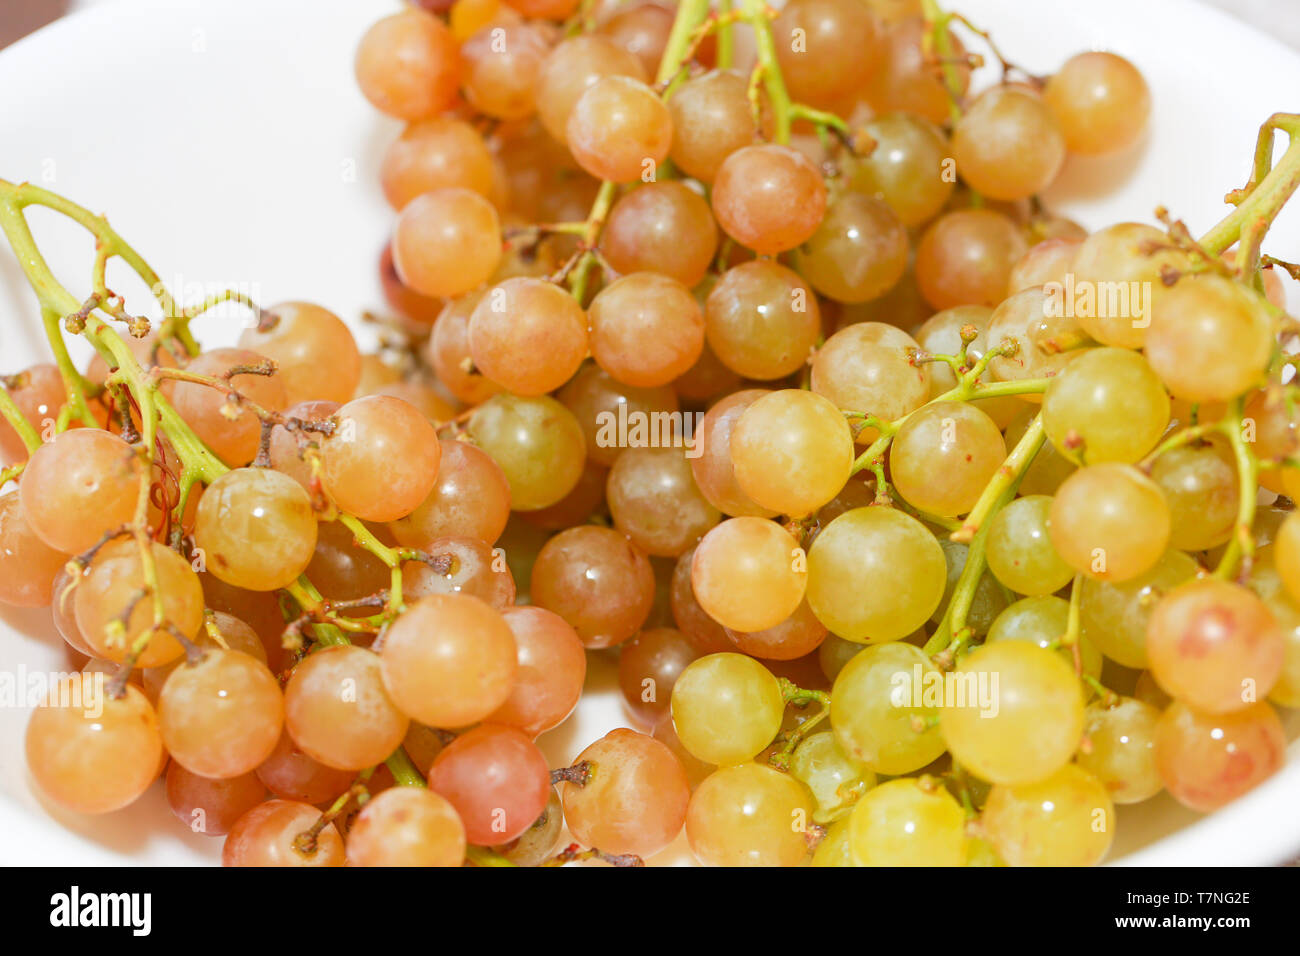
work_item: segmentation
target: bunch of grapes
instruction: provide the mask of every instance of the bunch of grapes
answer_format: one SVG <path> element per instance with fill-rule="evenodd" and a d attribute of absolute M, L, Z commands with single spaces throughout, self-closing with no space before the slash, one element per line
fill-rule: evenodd
<path fill-rule="evenodd" d="M 1133 150 L 1147 127 L 1151 96 L 1139 70 L 1113 53 L 1080 53 L 1043 78 L 1011 65 L 980 29 L 929 0 L 763 0 L 606 3 L 571 0 L 426 0 L 378 21 L 359 41 L 356 81 L 378 111 L 406 122 L 378 170 L 396 221 L 378 264 L 391 316 L 383 350 L 364 355 L 339 317 L 308 301 L 262 306 L 234 292 L 183 307 L 106 221 L 41 188 L 0 182 L 0 222 L 38 296 L 54 360 L 3 378 L 0 400 L 0 602 L 47 607 L 77 666 L 32 713 L 25 742 L 31 776 L 50 802 L 88 814 L 127 806 L 161 778 L 180 824 L 224 840 L 226 865 L 552 865 L 581 859 L 634 866 L 684 835 L 699 862 L 717 865 L 1086 865 L 1102 861 L 1115 835 L 1115 807 L 1169 795 L 1210 813 L 1269 777 L 1285 759 L 1278 707 L 1300 707 L 1300 447 L 1290 318 L 1275 271 L 1300 269 L 1260 251 L 1269 224 L 1300 181 L 1300 117 L 1278 114 L 1263 127 L 1252 176 L 1227 217 L 1200 239 L 1170 215 L 1088 231 L 1038 201 L 1069 158 Z M 580 705 L 589 653 L 615 654 L 628 722 L 552 769 L 535 741 Z M 93 293 L 78 301 L 49 273 L 26 227 L 27 206 L 51 207 L 94 233 Z M 227 300 L 253 316 L 235 348 L 200 349 L 192 323 Z M 120 259 L 153 287 L 162 319 L 142 318 L 105 284 L 109 260 Z M 85 370 L 71 364 L 64 335 L 84 336 L 97 355 Z M 987 48 L 1001 81 L 976 94 L 969 84 Z M 1279 130 L 1294 142 L 1274 168 L 1271 145 Z"/>

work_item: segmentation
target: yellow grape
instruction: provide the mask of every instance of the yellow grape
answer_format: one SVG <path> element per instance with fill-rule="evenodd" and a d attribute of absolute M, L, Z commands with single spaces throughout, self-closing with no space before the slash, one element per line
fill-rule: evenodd
<path fill-rule="evenodd" d="M 1100 581 L 1117 582 L 1129 580 L 1149 570 L 1159 559 L 1168 545 L 1171 529 L 1169 508 L 1158 486 L 1142 472 L 1129 465 L 1106 463 L 1083 467 L 1065 480 L 1054 497 L 1049 516 L 1049 530 L 1052 543 L 1062 558 L 1074 569 Z"/>
<path fill-rule="evenodd" d="M 1067 764 L 1048 777 L 1035 782 L 993 786 L 982 814 L 983 828 L 999 854 L 1012 866 L 1090 866 L 1099 863 L 1106 855 L 1114 836 L 1115 815 L 1112 801 L 1105 788 L 1095 777 L 1073 764 Z"/>
<path fill-rule="evenodd" d="M 717 769 L 697 787 L 688 806 L 685 829 L 694 854 L 703 864 L 717 866 L 797 866 L 808 855 L 807 824 L 812 812 L 812 800 L 803 785 L 788 775 L 754 762 Z"/>
<path fill-rule="evenodd" d="M 946 746 L 934 722 L 939 713 L 938 702 L 925 700 L 924 686 L 942 678 L 938 669 L 919 647 L 905 643 L 889 643 L 865 648 L 848 660 L 839 672 L 831 692 L 831 722 L 836 738 L 845 753 L 880 774 L 897 775 L 913 772 L 939 758 Z"/>
<path fill-rule="evenodd" d="M 803 599 L 808 578 L 803 553 L 794 538 L 778 524 L 761 518 L 744 516 L 725 520 L 710 530 L 695 549 L 691 567 L 691 581 L 695 598 L 706 613 L 721 625 L 743 632 L 759 631 L 777 625 L 791 615 Z"/>
<path fill-rule="evenodd" d="M 202 549 L 207 570 L 228 584 L 254 591 L 271 591 L 288 586 L 306 569 L 313 556 L 317 541 L 317 523 L 309 495 L 293 477 L 269 469 L 241 468 L 227 472 L 210 485 L 199 502 L 194 533 L 196 547 Z"/>
<path fill-rule="evenodd" d="M 1051 498 L 1045 495 L 1029 495 L 1013 501 L 999 511 L 990 522 L 986 544 L 986 558 L 990 570 L 1000 582 L 1014 592 L 1029 596 L 1052 594 L 1070 582 L 1076 572 L 1057 553 L 1049 534 Z"/>
<path fill-rule="evenodd" d="M 938 785 L 927 786 L 918 780 L 903 778 L 880 784 L 859 800 L 850 817 L 850 843 L 853 862 L 859 866 L 958 866 L 964 860 L 965 814 L 955 799 Z"/>
<path fill-rule="evenodd" d="M 1142 356 L 1124 348 L 1097 348 L 1086 351 L 1051 380 L 1043 397 L 1042 416 L 1047 437 L 1061 454 L 1076 463 L 1135 462 L 1142 458 L 1164 434 L 1170 419 L 1170 400 L 1158 377 Z"/>
<path fill-rule="evenodd" d="M 707 763 L 722 765 L 736 764 L 751 759 L 770 744 L 780 730 L 785 706 L 778 680 L 760 663 L 742 654 L 718 653 L 699 658 L 684 669 L 673 686 L 671 701 L 672 720 L 681 744 L 696 758 Z"/>
<path fill-rule="evenodd" d="M 969 512 L 1006 457 L 1006 445 L 997 424 L 981 410 L 963 402 L 934 402 L 907 418 L 895 436 L 889 452 L 890 475 L 899 494 L 919 511 L 951 518 Z"/>

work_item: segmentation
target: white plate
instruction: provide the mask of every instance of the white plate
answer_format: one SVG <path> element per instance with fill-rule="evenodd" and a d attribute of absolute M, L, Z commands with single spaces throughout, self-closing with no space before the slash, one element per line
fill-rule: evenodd
<path fill-rule="evenodd" d="M 317 300 L 351 320 L 382 304 L 373 267 L 391 218 L 377 186 L 378 156 L 399 127 L 375 114 L 354 88 L 351 66 L 354 44 L 385 6 L 348 0 L 118 0 L 69 17 L 0 53 L 0 178 L 33 180 L 111 217 L 115 226 L 188 301 L 208 289 L 232 284 L 251 289 L 263 304 L 294 297 Z M 1300 58 L 1263 34 L 1188 0 L 1036 0 L 961 0 L 953 5 L 991 30 L 1005 53 L 1034 72 L 1046 72 L 1082 48 L 1110 49 L 1135 59 L 1154 87 L 1154 127 L 1140 155 L 1073 165 L 1049 197 L 1055 207 L 1094 227 L 1120 219 L 1148 219 L 1161 202 L 1201 232 L 1223 214 L 1222 194 L 1244 183 L 1258 125 L 1271 111 L 1296 107 L 1281 92 L 1300 89 Z M 99 819 L 51 811 L 32 792 L 22 753 L 25 707 L 0 709 L 0 864 L 193 864 L 217 860 L 221 841 L 191 835 L 173 820 L 158 785 L 132 808 Z M 1300 855 L 1300 760 L 1245 798 L 1204 820 L 1163 798 L 1120 811 L 1115 860 L 1146 864 L 1267 864 Z M 575 717 L 540 741 L 557 767 L 613 726 L 625 723 L 607 655 L 593 655 L 591 687 Z M 32 298 L 9 252 L 0 249 L 0 370 L 13 371 L 46 356 Z M 0 664 L 6 671 L 62 669 L 66 664 L 47 612 L 0 609 Z M 90 244 L 72 226 L 38 214 L 33 226 L 54 269 L 78 295 L 88 287 Z M 1296 258 L 1300 216 L 1292 209 L 1280 221 L 1268 247 L 1285 258 Z M 207 343 L 229 344 L 238 318 L 206 318 L 198 329 Z M 127 294 L 143 291 L 117 274 L 109 282 Z M 665 853 L 665 861 L 684 859 L 680 844 Z"/>

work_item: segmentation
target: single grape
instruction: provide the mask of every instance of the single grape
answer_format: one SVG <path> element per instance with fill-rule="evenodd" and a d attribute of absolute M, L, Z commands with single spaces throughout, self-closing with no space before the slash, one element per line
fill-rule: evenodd
<path fill-rule="evenodd" d="M 825 824 L 847 817 L 858 799 L 875 786 L 876 777 L 863 763 L 847 755 L 842 749 L 831 732 L 819 732 L 806 737 L 791 754 L 790 773 L 805 784 L 814 796 L 817 806 L 813 819 L 817 822 Z"/>
<path fill-rule="evenodd" d="M 398 211 L 421 194 L 443 188 L 464 188 L 490 197 L 492 186 L 492 154 L 483 138 L 472 125 L 453 116 L 443 115 L 412 123 L 385 150 L 380 171 L 380 182 L 389 204 Z M 386 250 L 387 261 L 391 269 L 391 250 Z"/>
<path fill-rule="evenodd" d="M 844 752 L 877 773 L 892 775 L 908 774 L 929 764 L 943 753 L 945 745 L 935 724 L 941 700 L 926 700 L 923 686 L 943 680 L 939 671 L 921 649 L 911 644 L 891 643 L 866 648 L 849 659 L 839 672 L 831 692 L 831 722 L 836 738 Z"/>
<path fill-rule="evenodd" d="M 1121 150 L 1137 142 L 1146 129 L 1151 103 L 1150 92 L 1143 76 L 1130 61 L 1113 53 L 1095 51 L 1077 54 L 1066 61 L 1048 81 L 1042 97 L 1058 119 L 1069 151 L 1083 155 L 1096 155 Z"/>
<path fill-rule="evenodd" d="M 248 590 L 269 591 L 288 586 L 303 573 L 312 559 L 317 541 L 317 523 L 308 494 L 293 478 L 270 469 L 242 468 L 226 472 L 209 486 L 199 504 L 194 532 L 196 546 L 203 552 L 207 570 L 228 583 Z"/>
<path fill-rule="evenodd" d="M 726 629 L 727 636 L 734 645 L 746 654 L 769 661 L 789 661 L 802 658 L 816 651 L 828 634 L 827 628 L 816 617 L 805 599 L 789 617 L 772 627 L 753 632 L 744 632 Z"/>
<path fill-rule="evenodd" d="M 1025 641 L 1046 649 L 1053 649 L 1072 668 L 1095 679 L 1100 679 L 1103 666 L 1102 654 L 1090 640 L 1081 636 L 1077 637 L 1078 663 L 1076 667 L 1074 648 L 1059 644 L 1068 631 L 1069 602 L 1053 595 L 1041 595 L 1016 601 L 999 614 L 988 630 L 987 642 L 1014 640 Z"/>
<path fill-rule="evenodd" d="M 850 818 L 846 816 L 838 820 L 827 828 L 825 835 L 817 846 L 810 864 L 814 867 L 849 867 L 854 865 L 852 860 L 850 838 Z"/>
<path fill-rule="evenodd" d="M 445 798 L 430 790 L 418 787 L 395 787 L 377 795 L 365 804 L 349 829 L 346 848 L 348 866 L 454 867 L 460 865 L 464 858 L 466 845 L 465 830 L 454 808 Z"/>
<path fill-rule="evenodd" d="M 1047 778 L 1032 782 L 993 786 L 982 816 L 983 827 L 995 849 L 1011 866 L 1092 866 L 1103 859 L 1114 837 L 1114 806 L 1106 789 L 1098 779 L 1075 765 L 1067 764 Z"/>
<path fill-rule="evenodd" d="M 325 489 L 340 509 L 368 521 L 391 521 L 412 513 L 433 489 L 438 475 L 441 451 L 434 428 L 422 414 L 407 402 L 387 396 L 367 396 L 344 404 L 334 416 L 335 428 L 321 445 L 321 479 Z"/>
<path fill-rule="evenodd" d="M 1073 569 L 1100 581 L 1121 582 L 1136 577 L 1153 567 L 1168 546 L 1171 525 L 1169 509 L 1158 486 L 1143 473 L 1129 465 L 1109 463 L 1091 465 L 1074 473 L 1062 484 L 1053 500 L 1049 515 L 1049 535 L 1058 553 Z"/>
<path fill-rule="evenodd" d="M 274 751 L 254 770 L 258 780 L 278 798 L 313 804 L 329 804 L 349 789 L 356 777 L 356 772 L 327 766 L 313 759 L 296 746 L 291 736 L 286 731 L 281 734 Z"/>
<path fill-rule="evenodd" d="M 721 514 L 705 498 L 696 484 L 690 464 L 679 448 L 629 448 L 619 456 L 609 474 L 606 494 L 615 527 L 646 553 L 655 556 L 676 557 L 691 547 L 720 520 Z"/>
<path fill-rule="evenodd" d="M 1065 160 L 1066 140 L 1060 121 L 1041 97 L 1021 87 L 1004 85 L 986 90 L 966 109 L 954 127 L 951 145 L 953 158 L 962 177 L 972 188 L 994 199 L 1007 200 L 1024 199 L 1042 191 L 1054 181 Z"/>
<path fill-rule="evenodd" d="M 171 402 L 175 410 L 210 449 L 230 467 L 239 467 L 250 463 L 259 452 L 261 425 L 256 413 L 248 408 L 239 408 L 230 400 L 226 391 L 196 382 L 177 381 L 164 384 L 163 393 Z M 245 349 L 211 349 L 203 352 L 189 361 L 185 371 L 204 376 L 226 379 L 235 392 L 270 412 L 281 411 L 289 405 L 284 380 L 278 372 L 269 375 L 245 373 L 229 374 L 237 369 L 266 367 L 268 359 L 262 354 Z"/>
<path fill-rule="evenodd" d="M 1074 575 L 1074 570 L 1060 557 L 1050 539 L 1050 511 L 1053 500 L 1047 495 L 1027 495 L 1011 502 L 997 513 L 990 523 L 986 543 L 986 558 L 990 570 L 1001 583 L 1016 593 L 1031 596 L 1052 594 L 1068 584 Z"/>
<path fill-rule="evenodd" d="M 304 837 L 319 821 L 321 811 L 309 804 L 286 800 L 271 800 L 256 806 L 240 817 L 230 831 L 223 846 L 222 865 L 228 867 L 286 867 L 345 866 L 345 853 L 343 841 L 333 823 L 327 823 L 308 846 Z"/>
<path fill-rule="evenodd" d="M 855 303 L 880 298 L 900 280 L 907 266 L 909 249 L 908 238 L 904 225 L 884 200 L 850 191 L 831 201 L 816 232 L 798 247 L 795 260 L 801 273 L 814 288 L 824 295 L 839 302 Z"/>
<path fill-rule="evenodd" d="M 929 120 L 908 112 L 895 112 L 872 118 L 861 128 L 876 144 L 871 153 L 849 166 L 851 187 L 855 190 L 884 200 L 906 228 L 923 225 L 941 211 L 955 188 L 952 178 L 944 176 L 945 163 L 952 155 L 949 143 L 942 131 Z"/>
<path fill-rule="evenodd" d="M 1043 240 L 1032 246 L 1013 267 L 1009 280 L 1007 294 L 1012 295 L 1027 289 L 1043 287 L 1050 281 L 1064 285 L 1072 274 L 1073 264 L 1084 239 L 1056 237 Z"/>
<path fill-rule="evenodd" d="M 1187 551 L 1200 551 L 1225 543 L 1232 535 L 1240 495 L 1238 477 L 1232 451 L 1222 436 L 1212 435 L 1209 441 L 1176 447 L 1162 453 L 1152 464 L 1150 475 L 1163 493 L 1171 514 L 1170 547 Z"/>
<path fill-rule="evenodd" d="M 982 411 L 963 402 L 934 402 L 910 415 L 895 436 L 889 454 L 890 474 L 897 491 L 904 499 L 923 512 L 950 517 L 969 512 L 1006 457 L 1005 443 L 997 424 Z"/>
<path fill-rule="evenodd" d="M 667 108 L 657 94 L 646 84 L 629 76 L 607 75 L 598 79 L 584 90 L 574 103 L 566 122 L 565 139 L 580 166 L 594 177 L 615 182 L 627 182 L 640 178 L 653 179 L 657 165 L 667 157 L 672 137 L 672 120 Z"/>
<path fill-rule="evenodd" d="M 905 778 L 889 781 L 873 788 L 858 801 L 850 819 L 850 848 L 853 864 L 860 866 L 959 866 L 964 859 L 965 815 L 957 801 L 943 789 Z"/>
<path fill-rule="evenodd" d="M 65 387 L 57 366 L 50 364 L 36 364 L 9 378 L 5 387 L 11 400 L 25 419 L 39 434 L 50 424 L 54 423 L 65 400 Z M 0 415 L 0 468 L 28 459 L 28 453 L 25 445 L 8 420 Z M 108 374 L 105 366 L 103 374 Z"/>
<path fill-rule="evenodd" d="M 995 381 L 1022 381 L 1056 376 L 1070 363 L 1086 353 L 1079 347 L 1088 345 L 1088 340 L 1074 317 L 1064 313 L 1057 315 L 1052 309 L 1042 288 L 1032 288 L 1008 297 L 995 310 L 989 322 L 987 336 L 990 347 L 1004 349 L 990 359 L 988 367 L 991 379 Z M 1028 394 L 1023 399 L 1036 403 L 1042 401 L 1038 395 Z"/>
<path fill-rule="evenodd" d="M 409 562 L 404 567 L 404 592 L 407 598 L 415 599 L 434 594 L 464 594 L 476 597 L 500 611 L 513 605 L 518 590 L 503 554 L 481 540 L 463 537 L 444 537 L 419 543 L 419 550 L 430 556 L 430 560 Z"/>
<path fill-rule="evenodd" d="M 696 599 L 692 581 L 693 560 L 696 548 L 692 548 L 681 555 L 675 564 L 670 582 L 670 611 L 674 623 L 691 642 L 699 654 L 720 652 L 734 650 L 734 646 L 723 627 L 706 612 Z"/>
<path fill-rule="evenodd" d="M 545 758 L 529 737 L 516 728 L 485 723 L 461 735 L 444 749 L 434 761 L 429 773 L 429 787 L 452 803 L 464 826 L 466 838 L 470 844 L 487 846 L 510 841 L 522 835 L 542 813 L 551 792 L 550 773 Z"/>
<path fill-rule="evenodd" d="M 476 538 L 490 544 L 500 537 L 509 516 L 510 506 L 509 486 L 502 470 L 486 453 L 469 443 L 455 440 L 440 440 L 441 453 L 437 481 L 425 500 L 409 514 L 391 523 L 389 527 L 398 542 L 408 547 L 417 547 L 431 539 L 449 536 Z"/>
<path fill-rule="evenodd" d="M 167 802 L 176 816 L 191 832 L 212 836 L 226 835 L 240 817 L 267 798 L 267 789 L 253 772 L 222 779 L 212 779 L 194 774 L 174 760 L 168 763 L 165 780 Z"/>
<path fill-rule="evenodd" d="M 806 787 L 788 775 L 754 762 L 719 768 L 697 787 L 688 806 L 685 827 L 693 852 L 703 864 L 717 866 L 796 866 L 803 862 L 809 851 L 803 822 L 811 818 L 812 801 Z"/>
<path fill-rule="evenodd" d="M 1081 632 L 1084 638 L 1095 644 L 1107 657 L 1126 667 L 1145 668 L 1148 662 L 1146 647 L 1150 615 L 1164 595 L 1195 576 L 1199 570 L 1196 561 L 1181 551 L 1171 550 L 1164 553 L 1149 570 L 1135 577 L 1118 582 L 1085 578 L 1081 581 L 1080 612 Z"/>
<path fill-rule="evenodd" d="M 536 97 L 539 118 L 548 133 L 561 143 L 566 141 L 567 122 L 576 103 L 586 89 L 602 77 L 615 75 L 644 80 L 647 74 L 636 56 L 621 48 L 607 37 L 581 34 L 565 39 L 553 49 L 543 66 Z"/>
<path fill-rule="evenodd" d="M 926 301 L 937 310 L 972 304 L 996 306 L 1005 296 L 1011 270 L 1027 250 L 1027 243 L 1016 226 L 1007 216 L 990 209 L 969 209 L 946 213 L 931 224 L 924 233 L 917 248 L 915 266 L 917 282 Z M 996 345 L 999 341 L 990 335 L 990 342 Z"/>
<path fill-rule="evenodd" d="M 99 542 L 106 533 L 118 531 L 133 520 L 139 494 L 142 465 L 136 451 L 120 438 L 100 429 L 80 428 L 67 431 L 38 447 L 27 462 L 17 494 L 28 528 L 49 547 L 61 552 L 74 554 L 86 551 Z"/>
<path fill-rule="evenodd" d="M 456 40 L 441 20 L 425 11 L 409 8 L 379 20 L 363 36 L 355 57 L 355 74 L 363 94 L 380 111 L 403 120 L 418 120 L 435 114 L 450 106 L 455 97 L 461 70 Z"/>
<path fill-rule="evenodd" d="M 601 248 L 607 260 L 620 273 L 654 272 L 693 288 L 703 279 L 713 259 L 717 246 L 717 228 L 707 201 L 698 193 L 678 181 L 648 183 L 629 192 L 615 202 L 602 233 Z"/>
<path fill-rule="evenodd" d="M 463 187 L 437 189 L 423 194 L 409 202 L 399 214 L 392 237 L 394 265 L 402 282 L 424 296 L 453 297 L 469 292 L 492 276 L 501 260 L 502 247 L 498 214 L 487 199 Z"/>
<path fill-rule="evenodd" d="M 794 538 L 777 523 L 756 517 L 736 517 L 724 521 L 709 531 L 696 548 L 692 559 L 691 582 L 694 596 L 705 613 L 723 626 L 739 631 L 752 632 L 775 626 L 791 615 L 804 597 L 807 578 L 806 559 Z"/>
<path fill-rule="evenodd" d="M 1175 799 L 1194 810 L 1208 814 L 1252 789 L 1279 769 L 1285 761 L 1286 740 L 1280 719 L 1271 706 L 1263 701 L 1230 713 L 1212 715 L 1199 712 L 1179 700 L 1167 708 L 1157 724 L 1155 750 L 1157 768 L 1164 785 Z"/>
<path fill-rule="evenodd" d="M 485 25 L 464 41 L 460 49 L 463 74 L 462 90 L 468 103 L 481 113 L 497 119 L 516 120 L 531 116 L 536 111 L 538 80 L 551 47 L 545 31 L 530 23 L 497 23 Z"/>
<path fill-rule="evenodd" d="M 517 277 L 506 280 L 490 289 L 473 310 L 468 327 L 470 354 L 477 370 L 507 390 L 525 396 L 543 395 L 565 383 L 578 368 L 587 351 L 587 317 L 573 296 L 556 284 L 537 278 Z"/>
<path fill-rule="evenodd" d="M 751 759 L 769 745 L 780 729 L 785 707 L 779 682 L 762 664 L 739 653 L 718 653 L 704 656 L 688 665 L 678 677 L 671 691 L 671 709 L 674 726 L 683 746 L 698 759 L 710 764 L 731 765 Z"/>
<path fill-rule="evenodd" d="M 719 169 L 713 185 L 712 204 L 715 217 L 724 231 L 739 243 L 762 255 L 772 255 L 795 247 L 811 238 L 821 222 L 827 207 L 827 191 L 818 168 L 802 154 L 790 147 L 776 144 L 747 145 L 728 155 Z"/>
<path fill-rule="evenodd" d="M 530 591 L 533 603 L 557 613 L 573 627 L 588 648 L 616 646 L 633 636 L 649 615 L 654 598 L 655 584 L 653 571 L 645 554 L 623 535 L 612 529 L 591 525 L 570 528 L 550 539 L 542 548 L 532 569 Z"/>
<path fill-rule="evenodd" d="M 724 160 L 735 151 L 752 143 L 756 130 L 747 95 L 747 79 L 734 70 L 714 70 L 698 76 L 687 78 L 673 90 L 667 102 L 672 120 L 674 133 L 670 154 L 672 161 L 690 176 L 707 183 L 713 182 Z"/>
<path fill-rule="evenodd" d="M 516 677 L 509 696 L 487 719 L 492 723 L 514 726 L 534 736 L 557 726 L 565 720 L 578 704 L 587 670 L 586 656 L 582 643 L 574 629 L 558 615 L 541 607 L 511 607 L 503 611 L 503 616 L 514 637 L 517 649 Z"/>
<path fill-rule="evenodd" d="M 589 310 L 591 353 L 598 365 L 618 381 L 636 387 L 647 388 L 666 385 L 687 371 L 700 357 L 705 337 L 705 319 L 699 304 L 686 286 L 675 279 L 652 272 L 637 272 L 616 280 L 601 290 L 592 301 Z"/>
<path fill-rule="evenodd" d="M 1158 377 L 1141 355 L 1123 348 L 1098 348 L 1087 350 L 1051 380 L 1042 400 L 1043 423 L 1048 438 L 1062 455 L 1077 463 L 1136 462 L 1152 449 L 1168 427 L 1170 415 L 1170 400 Z"/>
<path fill-rule="evenodd" d="M 500 466 L 509 484 L 512 508 L 521 511 L 536 510 L 556 503 L 573 490 L 582 474 L 586 448 L 581 426 L 571 411 L 547 395 L 530 398 L 501 394 L 492 397 L 475 410 L 468 423 L 469 437 Z"/>
<path fill-rule="evenodd" d="M 56 576 L 61 572 L 67 560 L 66 555 L 49 547 L 31 528 L 20 502 L 20 494 L 0 495 L 0 603 L 20 607 L 48 607 L 55 599 Z M 61 613 L 70 617 L 67 607 L 72 603 L 74 591 L 63 595 L 62 600 L 66 602 L 61 612 L 56 611 L 56 624 Z M 68 631 L 61 627 L 60 631 L 71 644 Z"/>
<path fill-rule="evenodd" d="M 317 305 L 305 302 L 286 302 L 273 306 L 269 311 L 278 318 L 274 326 L 264 331 L 259 328 L 246 329 L 240 336 L 239 346 L 265 356 L 274 362 L 285 389 L 285 401 L 290 404 L 316 400 L 344 402 L 351 398 L 360 380 L 360 353 L 350 330 L 335 314 Z"/>
<path fill-rule="evenodd" d="M 817 352 L 812 363 L 811 386 L 813 391 L 828 398 L 842 411 L 870 415 L 884 421 L 894 421 L 917 409 L 931 398 L 931 365 L 913 362 L 913 355 L 921 349 L 916 340 L 902 330 L 880 322 L 862 322 L 844 328 L 832 335 Z M 879 435 L 876 429 L 868 426 L 858 435 L 859 442 L 869 442 Z"/>
<path fill-rule="evenodd" d="M 1076 757 L 1077 764 L 1091 774 L 1104 786 L 1115 803 L 1124 804 L 1137 803 L 1151 798 L 1163 788 L 1155 761 L 1155 732 L 1161 714 L 1158 708 L 1135 698 L 1122 697 L 1108 705 L 1099 702 L 1089 705 L 1085 713 L 1084 736 L 1086 743 Z"/>
<path fill-rule="evenodd" d="M 883 40 L 881 25 L 868 7 L 857 0 L 794 0 L 784 6 L 772 25 L 779 68 L 791 95 L 796 100 L 820 106 L 827 106 L 843 95 L 863 87 L 881 67 Z"/>
<path fill-rule="evenodd" d="M 675 628 L 648 628 L 622 646 L 618 666 L 619 682 L 626 706 L 642 725 L 654 727 L 668 715 L 673 687 L 684 669 L 700 655 L 690 637 Z"/>
<path fill-rule="evenodd" d="M 781 378 L 803 367 L 821 335 L 821 321 L 817 298 L 806 281 L 793 271 L 773 261 L 759 259 L 737 265 L 724 272 L 709 292 L 706 304 L 706 332 L 709 345 L 724 366 L 745 377 L 761 380 Z"/>
<path fill-rule="evenodd" d="M 952 101 L 943 72 L 934 68 L 933 55 L 923 48 L 925 35 L 930 29 L 919 9 L 912 9 L 891 23 L 885 32 L 882 64 L 873 74 L 866 88 L 867 99 L 878 112 L 905 111 L 922 116 L 934 123 L 944 123 L 949 120 Z M 952 39 L 952 73 L 957 83 L 957 96 L 964 96 L 970 81 L 970 67 L 966 64 L 965 47 L 955 35 Z"/>

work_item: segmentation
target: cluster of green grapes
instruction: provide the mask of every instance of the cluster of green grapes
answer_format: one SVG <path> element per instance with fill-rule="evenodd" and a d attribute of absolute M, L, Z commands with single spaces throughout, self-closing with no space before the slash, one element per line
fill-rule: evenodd
<path fill-rule="evenodd" d="M 133 802 L 161 776 L 181 823 L 225 840 L 226 865 L 541 865 L 583 858 L 635 864 L 685 834 L 697 859 L 713 865 L 1085 865 L 1102 861 L 1115 835 L 1115 807 L 1168 793 L 1199 812 L 1220 808 L 1279 769 L 1287 743 L 1275 709 L 1300 703 L 1300 439 L 1281 285 L 1259 242 L 1298 180 L 1299 147 L 1271 167 L 1272 133 L 1300 134 L 1300 117 L 1273 117 L 1235 211 L 1199 241 L 1177 220 L 1086 230 L 1037 202 L 1067 159 L 1133 148 L 1146 131 L 1151 97 L 1138 69 L 1113 53 L 1080 53 L 1044 79 L 1003 63 L 1003 81 L 975 96 L 968 89 L 980 30 L 927 0 L 722 1 L 426 0 L 378 21 L 359 42 L 355 76 L 372 105 L 408 125 L 383 155 L 379 181 L 397 217 L 379 266 L 395 332 L 384 351 L 364 355 L 339 317 L 305 301 L 262 308 L 233 293 L 181 309 L 155 280 L 162 322 L 141 320 L 104 284 L 104 262 L 117 256 L 149 281 L 154 273 L 108 224 L 50 192 L 0 182 L 0 220 L 39 296 L 55 360 L 3 379 L 0 411 L 0 602 L 47 607 L 79 665 L 31 715 L 26 748 L 33 780 L 57 805 L 102 814 Z M 552 770 L 535 742 L 579 705 L 590 653 L 615 654 L 629 721 Z M 98 251 L 91 299 L 75 301 L 44 268 L 22 214 L 32 204 L 55 208 L 95 233 Z M 200 350 L 190 323 L 226 298 L 248 305 L 257 320 L 233 348 Z M 670 423 L 657 442 L 609 436 L 612 421 Z M 85 335 L 98 355 L 83 372 L 68 360 L 63 332 Z M 92 717 L 72 690 L 107 674 L 102 713 Z"/>

